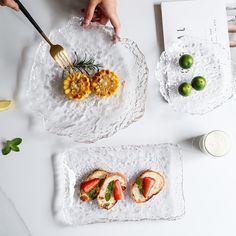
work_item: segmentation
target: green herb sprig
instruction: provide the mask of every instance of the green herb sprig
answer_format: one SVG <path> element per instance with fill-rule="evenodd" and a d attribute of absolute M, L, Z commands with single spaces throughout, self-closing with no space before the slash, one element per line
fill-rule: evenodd
<path fill-rule="evenodd" d="M 88 60 L 86 53 L 85 56 L 83 59 L 80 58 L 76 52 L 75 53 L 75 59 L 73 63 L 73 67 L 69 69 L 71 69 L 76 71 L 80 71 L 80 72 L 88 75 L 89 76 L 90 76 L 96 72 L 98 72 L 102 66 L 101 64 L 97 64 L 93 58 L 89 58 Z"/>
<path fill-rule="evenodd" d="M 143 186 L 141 178 L 137 178 L 136 183 L 141 194 L 143 194 Z"/>
<path fill-rule="evenodd" d="M 105 196 L 105 200 L 108 201 L 111 199 L 111 195 L 114 189 L 114 180 L 110 182 L 107 188 L 107 190 Z"/>
<path fill-rule="evenodd" d="M 98 190 L 99 189 L 95 188 L 93 189 L 89 192 L 86 194 L 88 195 L 91 200 L 92 198 L 92 200 L 96 198 L 98 191 Z"/>
<path fill-rule="evenodd" d="M 18 146 L 22 143 L 22 139 L 20 138 L 15 138 L 11 140 L 7 140 L 4 144 L 4 146 L 2 150 L 2 154 L 4 155 L 8 155 L 11 151 L 18 152 L 20 151 L 20 148 Z"/>

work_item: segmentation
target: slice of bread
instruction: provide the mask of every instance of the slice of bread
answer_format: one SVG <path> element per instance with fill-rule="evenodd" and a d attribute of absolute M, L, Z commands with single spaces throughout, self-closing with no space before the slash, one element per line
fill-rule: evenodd
<path fill-rule="evenodd" d="M 131 196 L 133 200 L 137 203 L 143 203 L 147 201 L 157 194 L 163 189 L 165 182 L 164 177 L 158 172 L 151 170 L 146 170 L 140 175 L 136 178 L 135 183 L 133 183 L 131 190 Z M 141 181 L 146 177 L 150 177 L 154 179 L 155 179 L 155 183 L 151 190 L 151 191 L 147 197 L 145 198 L 141 192 L 139 188 L 137 183 L 136 183 L 138 178 L 140 178 Z"/>
<path fill-rule="evenodd" d="M 81 187 L 83 183 L 84 183 L 96 178 L 102 179 L 106 180 L 105 179 L 109 174 L 110 173 L 106 171 L 101 169 L 96 169 L 98 170 L 93 171 L 90 175 L 85 178 L 81 184 L 80 187 L 79 195 L 81 200 L 84 201 L 88 202 L 94 200 L 97 196 L 100 190 L 100 187 L 98 186 L 97 185 L 96 192 L 93 198 L 90 198 L 88 194 L 83 191 Z"/>
<path fill-rule="evenodd" d="M 112 181 L 119 180 L 123 191 L 125 190 L 127 186 L 127 182 L 125 177 L 123 174 L 116 172 L 118 173 L 112 173 L 108 175 L 103 184 L 97 197 L 98 204 L 100 207 L 108 210 L 112 208 L 117 202 L 114 197 L 113 192 L 112 190 L 110 198 L 107 202 L 106 198 L 106 194 L 108 190 L 108 186 Z"/>

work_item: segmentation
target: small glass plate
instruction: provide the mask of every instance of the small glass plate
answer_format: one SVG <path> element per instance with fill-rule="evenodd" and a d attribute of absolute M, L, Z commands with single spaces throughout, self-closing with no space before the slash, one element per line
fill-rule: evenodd
<path fill-rule="evenodd" d="M 11 236 L 15 235 L 22 236 L 32 236 L 22 217 L 17 210 L 14 204 L 6 195 L 0 187 L 0 235 L 3 236 Z"/>
<path fill-rule="evenodd" d="M 112 28 L 104 26 L 96 27 L 85 29 L 81 27 L 82 18 L 73 17 L 65 26 L 58 30 L 53 31 L 50 35 L 50 39 L 54 42 L 62 45 L 70 53 L 70 57 L 74 59 L 74 52 L 76 52 L 80 58 L 93 58 L 95 62 L 103 65 L 103 68 L 112 70 L 116 72 L 120 78 L 121 86 L 118 92 L 115 96 L 108 98 L 100 98 L 93 95 L 81 102 L 71 101 L 66 98 L 63 92 L 63 80 L 62 71 L 54 62 L 50 56 L 48 45 L 44 42 L 41 43 L 36 53 L 31 73 L 28 92 L 28 97 L 31 110 L 41 114 L 44 120 L 45 126 L 48 131 L 56 134 L 70 137 L 75 141 L 88 143 L 97 141 L 102 138 L 108 137 L 114 134 L 119 130 L 128 126 L 143 116 L 145 107 L 147 82 L 148 78 L 148 70 L 144 55 L 140 51 L 136 43 L 128 39 L 121 39 L 121 41 L 115 44 L 111 41 L 113 32 Z"/>
<path fill-rule="evenodd" d="M 213 110 L 221 105 L 235 94 L 236 88 L 236 78 L 231 67 L 231 61 L 229 52 L 219 44 L 205 41 L 200 39 L 189 37 L 184 37 L 173 44 L 171 48 L 163 52 L 160 58 L 160 62 L 157 67 L 156 76 L 160 84 L 160 92 L 165 99 L 176 111 L 185 113 L 202 115 Z M 191 80 L 196 76 L 202 76 L 206 78 L 207 84 L 203 91 L 195 91 L 193 88 L 191 95 L 187 97 L 181 96 L 178 92 L 178 88 L 181 83 L 186 82 L 191 83 Z M 179 58 L 184 54 L 191 54 L 194 59 L 194 65 L 188 70 L 182 69 L 179 65 Z"/>
<path fill-rule="evenodd" d="M 65 151 L 54 156 L 53 163 L 55 174 L 55 193 L 54 210 L 55 218 L 60 222 L 71 225 L 79 225 L 97 223 L 119 221 L 161 220 L 175 220 L 184 215 L 185 211 L 183 192 L 182 154 L 180 146 L 172 144 L 162 144 L 158 145 L 132 146 L 108 147 L 74 148 Z M 112 209 L 108 210 L 100 209 L 96 200 L 89 202 L 82 202 L 78 196 L 78 187 L 83 179 L 94 170 L 99 168 L 110 171 L 117 171 L 122 173 L 126 176 L 128 185 L 125 194 L 125 200 L 117 203 Z M 138 175 L 146 169 L 151 169 L 159 172 L 165 176 L 165 186 L 161 192 L 145 203 L 141 204 L 137 204 L 130 198 L 129 193 L 131 185 Z"/>

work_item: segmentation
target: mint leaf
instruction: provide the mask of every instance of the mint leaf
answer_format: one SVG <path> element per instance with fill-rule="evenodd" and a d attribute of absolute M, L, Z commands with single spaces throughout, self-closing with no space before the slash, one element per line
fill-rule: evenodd
<path fill-rule="evenodd" d="M 10 146 L 11 150 L 17 152 L 21 151 L 20 150 L 18 146 L 12 146 L 14 145 Z"/>
<path fill-rule="evenodd" d="M 140 186 L 142 185 L 142 181 L 141 178 L 137 178 L 136 183 L 139 187 Z"/>
<path fill-rule="evenodd" d="M 111 195 L 113 191 L 114 187 L 114 182 L 115 184 L 114 180 L 112 181 L 108 184 L 107 189 L 105 196 L 105 200 L 108 201 L 111 199 Z"/>
<path fill-rule="evenodd" d="M 22 139 L 20 138 L 16 138 L 10 141 L 12 145 L 16 146 L 22 143 Z"/>
<path fill-rule="evenodd" d="M 111 199 L 111 192 L 107 192 L 105 195 L 105 200 L 108 201 Z"/>
<path fill-rule="evenodd" d="M 5 155 L 9 154 L 11 152 L 11 148 L 7 145 L 2 149 L 2 154 Z"/>
<path fill-rule="evenodd" d="M 90 199 L 95 199 L 95 198 L 97 194 L 97 188 L 92 189 L 89 193 L 86 194 L 88 195 Z"/>
<path fill-rule="evenodd" d="M 142 193 L 143 195 L 143 188 L 142 179 L 141 178 L 137 178 L 136 183 L 141 194 Z"/>
<path fill-rule="evenodd" d="M 112 192 L 114 188 L 114 180 L 110 182 L 107 188 L 110 192 Z"/>
<path fill-rule="evenodd" d="M 9 140 L 7 140 L 5 144 L 6 146 L 10 146 L 11 145 L 11 141 Z"/>
<path fill-rule="evenodd" d="M 20 150 L 18 146 L 20 143 L 21 145 L 22 139 L 20 138 L 14 138 L 16 139 L 8 140 L 5 142 L 5 146 L 2 150 L 2 154 L 5 155 L 9 154 L 12 151 L 10 150 L 17 152 L 21 151 Z"/>

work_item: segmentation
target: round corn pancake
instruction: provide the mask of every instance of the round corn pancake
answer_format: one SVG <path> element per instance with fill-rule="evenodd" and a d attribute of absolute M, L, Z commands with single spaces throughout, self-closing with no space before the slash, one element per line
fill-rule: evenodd
<path fill-rule="evenodd" d="M 101 70 L 95 74 L 92 79 L 91 84 L 91 88 L 92 92 L 98 96 L 103 97 L 109 97 L 115 95 L 118 90 L 120 85 L 119 78 L 113 71 L 109 70 Z"/>
<path fill-rule="evenodd" d="M 72 99 L 70 100 L 80 101 L 88 97 L 91 92 L 90 87 L 90 82 L 88 77 L 80 72 L 74 72 L 76 73 L 72 73 L 67 76 L 64 81 L 64 92 L 67 98 Z"/>

